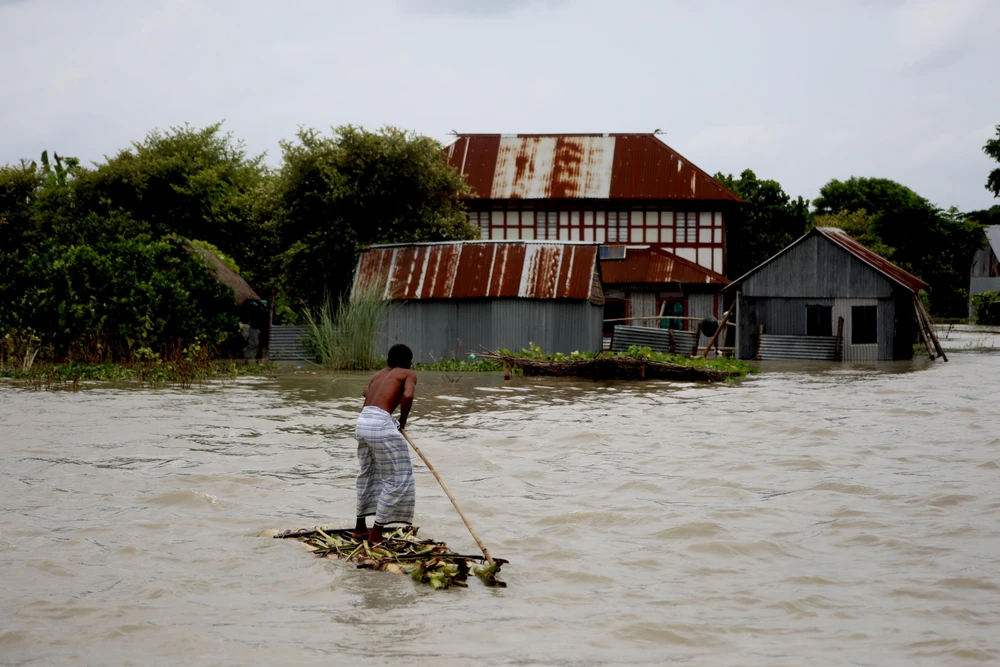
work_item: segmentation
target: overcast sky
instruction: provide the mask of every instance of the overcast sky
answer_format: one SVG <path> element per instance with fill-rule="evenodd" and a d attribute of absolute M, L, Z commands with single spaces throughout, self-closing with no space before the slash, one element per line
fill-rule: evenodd
<path fill-rule="evenodd" d="M 321 128 L 350 123 L 374 129 L 387 123 L 447 141 L 449 132 L 665 132 L 664 140 L 705 171 L 735 173 L 751 167 L 760 177 L 777 179 L 789 194 L 814 198 L 825 181 L 858 175 L 897 179 L 939 205 L 973 210 L 999 203 L 983 186 L 993 163 L 980 150 L 1000 122 L 1000 38 L 1000 2 L 993 0 L 698 1 L 694 0 L 426 0 L 369 2 L 210 0 L 0 0 L 0 45 L 6 65 L 0 71 L 0 163 L 38 157 L 43 148 L 93 161 L 114 153 L 153 128 L 189 123 L 200 126 L 219 121 L 274 165 L 279 159 L 278 140 L 292 137 L 299 125 Z"/>

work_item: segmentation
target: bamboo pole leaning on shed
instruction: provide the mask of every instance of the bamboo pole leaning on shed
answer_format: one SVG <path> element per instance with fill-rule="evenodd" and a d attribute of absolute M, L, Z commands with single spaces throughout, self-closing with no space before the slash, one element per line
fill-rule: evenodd
<path fill-rule="evenodd" d="M 465 514 L 441 477 L 432 464 L 403 429 L 399 431 L 414 450 L 427 466 L 439 483 L 441 487 L 455 508 L 490 565 L 494 565 L 495 561 L 472 526 Z"/>
<path fill-rule="evenodd" d="M 928 355 L 930 360 L 934 360 L 936 356 L 929 338 L 925 329 L 923 321 L 915 305 L 914 308 L 914 319 L 918 327 L 918 331 L 919 337 L 925 347 L 925 351 Z"/>
<path fill-rule="evenodd" d="M 912 297 L 918 312 L 923 319 L 929 335 L 939 356 L 946 362 L 949 361 L 937 337 L 933 331 L 932 325 L 928 316 L 919 298 L 915 293 Z"/>
<path fill-rule="evenodd" d="M 738 300 L 738 296 L 726 312 L 715 333 L 711 338 L 704 351 L 703 358 L 707 359 L 708 353 L 727 323 L 731 314 L 735 308 Z"/>

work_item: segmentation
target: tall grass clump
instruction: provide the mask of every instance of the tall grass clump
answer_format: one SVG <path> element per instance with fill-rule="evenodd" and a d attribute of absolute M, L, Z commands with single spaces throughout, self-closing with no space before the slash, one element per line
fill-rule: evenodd
<path fill-rule="evenodd" d="M 335 308 L 332 297 L 327 295 L 318 313 L 304 312 L 307 328 L 306 345 L 316 356 L 321 366 L 334 370 L 370 370 L 382 367 L 385 361 L 378 353 L 378 344 L 391 306 L 390 302 L 382 298 L 382 290 L 376 283 L 357 284 L 349 298 L 339 297 Z"/>

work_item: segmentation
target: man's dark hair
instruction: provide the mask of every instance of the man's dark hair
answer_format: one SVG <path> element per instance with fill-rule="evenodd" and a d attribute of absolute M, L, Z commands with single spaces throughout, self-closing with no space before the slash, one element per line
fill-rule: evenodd
<path fill-rule="evenodd" d="M 410 348 L 404 344 L 395 344 L 388 350 L 387 365 L 390 367 L 409 368 L 412 362 L 413 354 Z"/>

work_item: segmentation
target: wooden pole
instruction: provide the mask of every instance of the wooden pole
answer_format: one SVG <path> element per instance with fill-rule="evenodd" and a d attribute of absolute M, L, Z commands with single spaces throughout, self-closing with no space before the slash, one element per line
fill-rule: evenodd
<path fill-rule="evenodd" d="M 705 349 L 703 356 L 703 358 L 707 358 L 708 353 L 727 323 L 730 316 L 736 306 L 737 298 L 726 312 L 721 322 L 720 322 L 717 330 L 710 340 Z"/>
<path fill-rule="evenodd" d="M 404 430 L 400 429 L 400 432 L 409 444 L 423 461 L 428 468 L 436 478 L 445 493 L 455 508 L 491 566 L 495 564 L 488 550 L 473 528 L 470 522 L 443 480 L 431 463 Z"/>
<path fill-rule="evenodd" d="M 843 332 L 845 320 L 842 316 L 838 318 L 838 323 L 836 339 L 835 361 L 843 361 L 843 340 Z"/>
<path fill-rule="evenodd" d="M 913 294 L 913 298 L 915 306 L 922 317 L 929 336 L 933 342 L 938 355 L 946 362 L 948 361 L 947 357 L 937 337 L 933 331 L 932 325 L 928 316 L 919 298 L 916 294 Z"/>
<path fill-rule="evenodd" d="M 914 318 L 918 328 L 920 340 L 922 340 L 930 360 L 935 360 L 935 353 L 925 330 L 923 321 L 916 309 L 914 306 Z"/>

